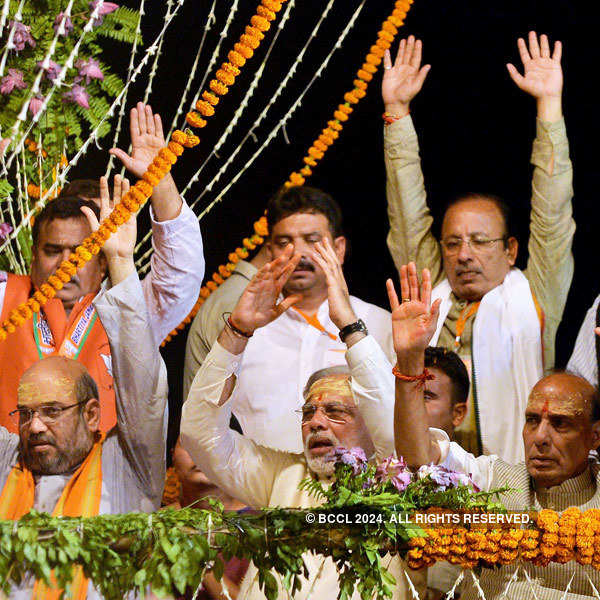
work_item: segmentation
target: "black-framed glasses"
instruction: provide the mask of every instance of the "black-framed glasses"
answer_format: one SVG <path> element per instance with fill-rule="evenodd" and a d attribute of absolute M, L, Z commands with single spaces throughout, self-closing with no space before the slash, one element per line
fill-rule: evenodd
<path fill-rule="evenodd" d="M 453 256 L 459 253 L 464 243 L 466 243 L 473 252 L 477 254 L 482 254 L 489 250 L 495 242 L 501 241 L 506 242 L 507 238 L 506 236 L 492 239 L 481 236 L 471 236 L 473 237 L 465 238 L 453 237 L 441 240 L 441 244 L 443 248 L 448 256 Z"/>
<path fill-rule="evenodd" d="M 42 405 L 35 409 L 24 407 L 18 408 L 10 412 L 9 415 L 13 420 L 17 426 L 21 427 L 30 423 L 36 414 L 42 422 L 48 425 L 55 423 L 62 415 L 64 411 L 88 402 L 88 400 L 84 400 L 68 406 L 63 407 L 54 405 Z"/>
<path fill-rule="evenodd" d="M 343 424 L 353 419 L 354 418 L 354 414 L 348 407 L 341 403 L 332 402 L 317 405 L 310 403 L 304 404 L 301 409 L 293 411 L 301 415 L 302 421 L 303 424 L 309 422 L 313 417 L 318 409 L 321 409 L 326 418 L 330 421 Z"/>

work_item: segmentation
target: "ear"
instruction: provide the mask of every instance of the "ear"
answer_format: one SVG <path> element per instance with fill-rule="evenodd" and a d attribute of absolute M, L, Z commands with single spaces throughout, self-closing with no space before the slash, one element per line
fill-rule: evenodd
<path fill-rule="evenodd" d="M 464 420 L 466 415 L 467 409 L 467 402 L 460 402 L 462 403 L 457 403 L 453 405 L 452 412 L 452 423 L 455 428 L 459 426 Z"/>
<path fill-rule="evenodd" d="M 514 237 L 509 237 L 506 243 L 506 248 L 505 250 L 507 254 L 510 267 L 515 265 L 518 252 L 518 240 Z"/>
<path fill-rule="evenodd" d="M 98 255 L 99 266 L 101 274 L 101 279 L 102 281 L 106 278 L 107 274 L 107 261 L 105 256 L 103 252 L 101 251 Z"/>
<path fill-rule="evenodd" d="M 87 425 L 89 430 L 93 433 L 97 432 L 100 428 L 100 404 L 98 399 L 92 398 L 87 403 L 84 408 L 83 413 L 84 419 Z"/>
<path fill-rule="evenodd" d="M 333 240 L 333 247 L 340 264 L 344 265 L 344 261 L 346 250 L 346 238 L 343 236 L 339 236 Z"/>

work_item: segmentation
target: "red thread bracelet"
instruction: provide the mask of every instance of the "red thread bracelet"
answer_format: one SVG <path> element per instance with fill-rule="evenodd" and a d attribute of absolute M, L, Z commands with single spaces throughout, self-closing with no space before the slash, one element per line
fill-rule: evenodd
<path fill-rule="evenodd" d="M 227 320 L 227 323 L 233 332 L 247 339 L 251 338 L 253 334 L 254 333 L 249 334 L 243 331 L 236 327 L 233 323 L 230 315 Z"/>
<path fill-rule="evenodd" d="M 395 377 L 403 381 L 410 382 L 418 382 L 420 388 L 424 385 L 426 381 L 435 379 L 435 375 L 430 372 L 427 368 L 424 368 L 423 373 L 419 375 L 413 376 L 404 375 L 398 370 L 397 366 L 393 366 L 392 372 Z"/>

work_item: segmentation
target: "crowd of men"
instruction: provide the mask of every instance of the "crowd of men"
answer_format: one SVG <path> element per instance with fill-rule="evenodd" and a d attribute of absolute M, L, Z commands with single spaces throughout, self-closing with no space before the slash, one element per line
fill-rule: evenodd
<path fill-rule="evenodd" d="M 386 282 L 391 312 L 350 295 L 342 270 L 347 246 L 340 206 L 325 191 L 305 186 L 283 188 L 267 203 L 268 243 L 250 261 L 239 261 L 233 274 L 205 301 L 188 334 L 180 438 L 171 456 L 182 489 L 176 505 L 187 506 L 210 494 L 219 496 L 229 510 L 270 507 L 313 507 L 321 502 L 297 485 L 308 476 L 330 483 L 335 476 L 331 455 L 334 447 L 361 448 L 370 461 L 380 461 L 396 452 L 413 468 L 434 462 L 469 475 L 483 490 L 506 486 L 519 490 L 502 496 L 507 508 L 600 508 L 597 449 L 600 444 L 597 341 L 598 298 L 586 316 L 566 372 L 554 372 L 554 344 L 573 274 L 572 168 L 562 110 L 561 45 L 533 32 L 517 42 L 524 73 L 507 64 L 510 78 L 537 103 L 528 261 L 524 272 L 515 267 L 518 247 L 507 202 L 489 194 L 466 193 L 450 201 L 442 219 L 440 240 L 434 237 L 410 106 L 426 80 L 430 66 L 422 66 L 422 42 L 412 37 L 401 41 L 395 60 L 386 51 L 382 92 L 385 107 L 384 142 L 389 223 L 388 246 L 400 278 L 400 297 L 390 279 Z M 0 345 L 0 519 L 18 519 L 32 508 L 64 517 L 156 510 L 160 507 L 166 472 L 167 381 L 158 345 L 194 306 L 204 274 L 202 240 L 196 218 L 168 175 L 154 190 L 150 206 L 154 253 L 150 273 L 140 282 L 134 266 L 135 216 L 113 233 L 100 252 L 30 320 Z M 31 274 L 26 276 L 0 272 L 0 320 L 33 293 L 129 190 L 129 181 L 116 175 L 110 190 L 108 180 L 72 182 L 34 218 Z M 536 567 L 529 564 L 483 571 L 478 582 L 487 599 L 575 599 L 595 597 L 590 582 L 600 589 L 600 575 L 590 567 L 571 564 Z M 452 588 L 460 572 L 448 564 L 414 572 L 396 555 L 383 561 L 396 580 L 394 598 L 440 599 Z M 140 102 L 130 113 L 132 153 L 110 150 L 136 178 L 141 176 L 164 141 L 160 117 Z M 236 560 L 227 565 L 222 584 L 208 574 L 198 598 L 264 598 L 253 564 Z M 337 571 L 332 560 L 306 554 L 307 577 L 294 600 L 337 598 Z M 10 598 L 43 597 L 44 585 L 31 576 L 14 585 Z M 77 571 L 72 597 L 99 598 L 93 584 Z M 479 598 L 481 590 L 465 579 L 460 598 Z"/>

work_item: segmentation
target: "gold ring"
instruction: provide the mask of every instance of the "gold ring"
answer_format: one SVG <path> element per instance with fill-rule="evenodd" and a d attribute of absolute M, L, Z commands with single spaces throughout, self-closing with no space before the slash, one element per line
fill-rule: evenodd
<path fill-rule="evenodd" d="M 409 298 L 403 298 L 402 301 L 404 303 L 409 302 L 412 300 Z"/>

